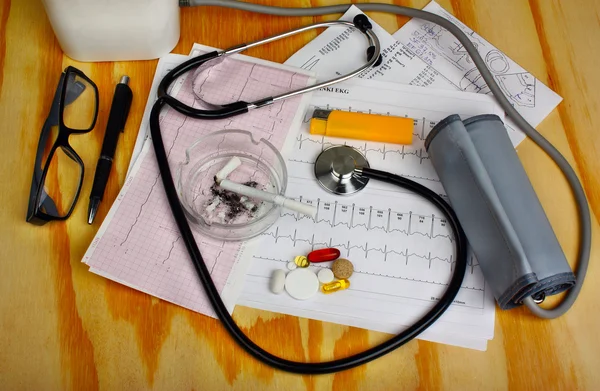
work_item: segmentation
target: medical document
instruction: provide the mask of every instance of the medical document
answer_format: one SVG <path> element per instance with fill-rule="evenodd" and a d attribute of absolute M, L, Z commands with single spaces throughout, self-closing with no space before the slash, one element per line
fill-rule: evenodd
<path fill-rule="evenodd" d="M 419 197 L 393 186 L 373 181 L 361 192 L 350 196 L 337 196 L 324 191 L 314 179 L 313 164 L 319 153 L 332 145 L 346 144 L 356 148 L 366 155 L 371 167 L 400 174 L 415 180 L 441 194 L 443 190 L 424 147 L 425 139 L 436 122 L 455 112 L 465 118 L 478 114 L 493 113 L 503 117 L 503 112 L 491 97 L 479 94 L 433 89 L 367 80 L 354 80 L 315 92 L 301 127 L 288 135 L 284 149 L 290 180 L 285 195 L 316 206 L 319 211 L 315 219 L 284 210 L 274 225 L 260 237 L 256 252 L 244 255 L 253 259 L 239 303 L 243 305 L 396 334 L 425 314 L 445 291 L 455 263 L 454 240 L 443 215 L 434 207 Z M 493 337 L 494 317 L 494 300 L 485 283 L 476 259 L 470 256 L 463 286 L 453 305 L 421 338 L 485 350 L 485 341 Z M 298 301 L 285 294 L 275 295 L 268 290 L 270 274 L 277 269 L 282 269 L 295 257 L 323 247 L 340 248 L 343 257 L 351 260 L 355 268 L 349 289 L 329 295 L 319 294 L 307 301 Z M 414 118 L 414 139 L 412 145 L 398 145 L 309 135 L 308 127 L 309 117 L 316 108 L 376 113 Z M 328 265 L 315 264 L 311 266 L 315 271 Z"/>
<path fill-rule="evenodd" d="M 146 140 L 129 176 L 82 260 L 89 266 L 91 271 L 141 291 L 204 314 L 216 317 L 189 257 L 165 196 L 162 181 L 150 140 Z M 204 135 L 222 129 L 244 129 L 259 137 L 267 139 L 277 148 L 282 148 L 288 132 L 299 126 L 308 101 L 308 94 L 276 103 L 266 108 L 229 119 L 204 121 L 188 117 L 173 110 L 163 110 L 160 118 L 163 138 L 172 171 L 175 177 L 177 165 L 184 161 L 186 149 Z M 228 100 L 233 96 L 251 100 L 312 84 L 315 80 L 310 73 L 282 65 L 241 55 L 236 55 L 226 59 L 210 72 L 200 74 L 205 85 L 218 85 L 211 97 Z M 245 273 L 245 265 L 240 262 L 243 251 L 251 251 L 251 243 L 227 242 L 209 238 L 196 232 L 194 236 L 217 288 L 228 309 L 231 313 L 242 288 L 238 282 Z M 177 82 L 171 94 L 191 106 L 202 107 L 193 90 L 194 73 L 187 73 L 179 86 Z M 205 52 L 213 48 L 199 47 Z M 154 99 L 150 97 L 149 107 Z"/>
<path fill-rule="evenodd" d="M 461 29 L 473 43 L 505 95 L 513 105 L 528 122 L 536 126 L 561 102 L 562 98 L 511 59 L 441 7 L 437 2 L 433 1 L 426 6 L 424 10 L 441 16 L 451 21 Z M 487 94 L 491 93 L 474 64 L 459 41 L 446 30 L 429 22 L 416 19 L 412 19 L 392 36 L 399 41 L 424 62 L 438 72 L 457 89 Z M 515 127 L 510 120 L 509 125 Z"/>
<path fill-rule="evenodd" d="M 437 88 L 491 94 L 481 76 L 461 44 L 446 30 L 436 25 L 414 18 L 392 36 L 372 20 L 373 28 L 381 43 L 382 64 L 360 74 L 360 78 Z M 533 126 L 537 126 L 563 99 L 501 52 L 443 9 L 433 1 L 423 10 L 435 13 L 451 20 L 461 28 L 471 39 L 493 73 L 498 84 L 515 107 Z M 288 59 L 286 64 L 316 71 L 320 81 L 349 72 L 366 59 L 364 52 L 357 49 L 365 46 L 366 42 L 361 33 L 352 29 L 342 30 L 332 26 Z M 513 145 L 517 145 L 526 138 L 509 117 L 505 121 Z M 340 19 L 350 21 L 362 11 L 353 6 Z"/>

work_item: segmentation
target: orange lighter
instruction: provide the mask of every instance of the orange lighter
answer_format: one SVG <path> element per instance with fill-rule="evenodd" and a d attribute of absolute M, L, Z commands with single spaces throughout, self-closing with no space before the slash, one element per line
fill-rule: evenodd
<path fill-rule="evenodd" d="M 333 110 L 316 109 L 313 114 L 310 124 L 310 133 L 314 135 L 319 135 L 388 143 L 403 144 L 411 144 L 413 135 L 413 119 L 401 117 Z"/>

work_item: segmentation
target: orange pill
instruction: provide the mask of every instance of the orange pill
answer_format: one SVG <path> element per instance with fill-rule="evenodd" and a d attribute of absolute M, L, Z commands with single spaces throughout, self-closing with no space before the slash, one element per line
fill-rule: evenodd
<path fill-rule="evenodd" d="M 329 294 L 338 291 L 347 289 L 350 285 L 350 281 L 349 281 L 345 279 L 341 279 L 341 280 L 334 281 L 327 284 L 323 284 L 321 287 L 321 291 L 326 294 Z"/>

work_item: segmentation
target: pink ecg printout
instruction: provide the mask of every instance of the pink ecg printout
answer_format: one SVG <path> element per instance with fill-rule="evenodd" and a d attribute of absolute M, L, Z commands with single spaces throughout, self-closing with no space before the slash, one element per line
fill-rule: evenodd
<path fill-rule="evenodd" d="M 215 317 L 180 236 L 167 201 L 152 146 L 136 163 L 137 168 L 128 179 L 83 260 L 96 273 L 152 295 L 195 311 Z M 184 160 L 186 149 L 202 136 L 221 129 L 242 129 L 252 132 L 255 138 L 265 138 L 280 150 L 291 126 L 299 126 L 303 113 L 303 97 L 295 97 L 226 120 L 198 120 L 187 117 L 171 109 L 163 110 L 161 121 L 162 135 L 174 178 L 176 166 Z M 314 79 L 302 71 L 260 60 L 242 59 L 246 56 L 226 59 L 212 68 L 201 72 L 198 77 L 205 84 L 200 95 L 206 102 L 217 104 L 240 100 L 252 101 L 309 85 Z M 241 248 L 241 243 L 217 241 L 195 233 L 195 237 L 218 290 L 222 293 Z M 202 105 L 194 96 L 192 86 L 195 72 L 190 72 L 176 96 L 179 100 L 198 108 Z"/>

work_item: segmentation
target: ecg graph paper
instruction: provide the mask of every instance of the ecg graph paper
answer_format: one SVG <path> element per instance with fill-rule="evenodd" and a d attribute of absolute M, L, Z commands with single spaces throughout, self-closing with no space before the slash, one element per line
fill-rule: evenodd
<path fill-rule="evenodd" d="M 215 317 L 181 238 L 167 202 L 153 149 L 146 145 L 145 155 L 141 157 L 121 192 L 83 260 L 92 271 L 144 292 L 204 314 Z M 171 109 L 163 111 L 161 122 L 162 133 L 172 172 L 175 176 L 176 166 L 185 159 L 185 149 L 202 136 L 221 129 L 242 129 L 252 132 L 255 137 L 268 139 L 276 148 L 281 148 L 289 130 L 302 121 L 303 97 L 286 100 L 227 120 L 202 121 L 187 117 Z M 304 72 L 295 72 L 290 68 L 265 62 L 227 58 L 216 66 L 198 74 L 195 80 L 196 91 L 209 103 L 222 103 L 240 100 L 251 101 L 308 85 L 313 80 Z M 241 244 L 214 240 L 195 233 L 195 237 L 218 290 L 222 293 L 240 252 Z M 191 71 L 176 97 L 187 105 L 201 106 L 193 94 L 194 75 Z M 226 298 L 232 309 L 237 297 Z"/>

